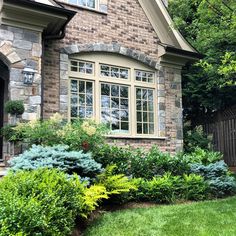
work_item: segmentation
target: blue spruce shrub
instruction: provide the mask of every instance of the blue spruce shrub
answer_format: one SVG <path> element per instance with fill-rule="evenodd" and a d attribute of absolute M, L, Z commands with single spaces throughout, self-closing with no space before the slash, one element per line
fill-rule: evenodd
<path fill-rule="evenodd" d="M 33 170 L 41 168 L 56 168 L 65 172 L 69 174 L 75 173 L 82 177 L 95 177 L 97 174 L 102 172 L 101 164 L 97 163 L 92 157 L 90 153 L 83 153 L 83 151 L 68 151 L 69 147 L 60 145 L 55 146 L 51 147 L 46 147 L 33 145 L 32 148 L 26 151 L 18 156 L 14 158 L 10 161 L 11 170 L 15 171 L 22 170 Z"/>
<path fill-rule="evenodd" d="M 203 176 L 209 185 L 210 191 L 213 197 L 221 197 L 231 195 L 235 193 L 236 193 L 236 182 L 234 177 L 230 175 L 230 173 L 228 169 L 228 167 L 224 161 L 220 161 L 207 165 L 199 164 L 192 164 L 191 167 L 191 172 Z"/>

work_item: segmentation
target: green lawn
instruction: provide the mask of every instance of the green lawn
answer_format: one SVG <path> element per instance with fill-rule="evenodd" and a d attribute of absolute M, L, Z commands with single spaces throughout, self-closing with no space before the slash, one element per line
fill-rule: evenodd
<path fill-rule="evenodd" d="M 236 196 L 225 200 L 213 201 L 188 204 L 147 208 L 123 210 L 105 214 L 93 222 L 88 228 L 84 235 L 87 236 L 236 236 Z"/>

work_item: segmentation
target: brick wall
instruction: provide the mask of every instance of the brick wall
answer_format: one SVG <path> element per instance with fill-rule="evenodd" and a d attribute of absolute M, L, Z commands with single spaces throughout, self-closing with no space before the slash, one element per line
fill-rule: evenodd
<path fill-rule="evenodd" d="M 80 45 L 98 43 L 109 44 L 116 43 L 122 46 L 142 53 L 154 60 L 158 61 L 158 52 L 157 48 L 159 40 L 144 12 L 137 0 L 108 0 L 108 14 L 88 10 L 80 7 L 75 7 L 65 4 L 67 8 L 78 12 L 69 24 L 66 30 L 66 35 L 63 40 L 49 41 L 45 41 L 45 52 L 44 75 L 45 79 L 44 84 L 44 118 L 47 118 L 60 110 L 60 49 L 72 45 Z M 145 140 L 141 139 L 138 140 L 126 139 L 115 140 L 121 145 L 130 144 L 134 146 L 138 146 L 143 145 L 147 148 L 156 143 L 164 150 L 174 152 L 182 148 L 182 125 L 181 90 L 180 81 L 181 79 L 179 70 L 163 66 L 161 79 L 162 81 L 161 89 L 162 93 L 159 106 L 160 110 L 159 114 L 162 118 L 164 124 L 162 128 L 163 136 L 168 137 L 165 139 L 160 139 L 156 140 L 150 139 Z"/>

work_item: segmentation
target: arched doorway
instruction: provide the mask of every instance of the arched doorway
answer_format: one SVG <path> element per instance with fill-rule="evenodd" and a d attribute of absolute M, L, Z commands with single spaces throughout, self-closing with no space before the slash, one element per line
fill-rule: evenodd
<path fill-rule="evenodd" d="M 4 109 L 4 105 L 5 103 L 8 99 L 8 88 L 9 74 L 9 70 L 7 66 L 0 60 L 0 127 L 1 129 L 6 121 L 7 123 L 7 114 L 5 114 Z M 0 161 L 4 160 L 3 159 L 3 139 L 4 138 L 0 137 Z"/>

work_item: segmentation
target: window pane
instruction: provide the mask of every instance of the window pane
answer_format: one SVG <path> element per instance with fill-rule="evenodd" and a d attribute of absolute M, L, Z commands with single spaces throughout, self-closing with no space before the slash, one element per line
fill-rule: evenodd
<path fill-rule="evenodd" d="M 122 109 L 128 109 L 129 105 L 128 104 L 128 99 L 120 99 L 121 102 L 120 107 Z"/>
<path fill-rule="evenodd" d="M 135 77 L 136 81 L 138 81 L 152 83 L 154 82 L 154 77 L 155 73 L 151 72 L 142 71 L 136 70 L 135 73 Z"/>
<path fill-rule="evenodd" d="M 120 97 L 128 98 L 128 87 L 120 86 Z"/>
<path fill-rule="evenodd" d="M 90 95 L 86 95 L 86 105 L 88 106 L 92 106 L 93 104 L 93 96 L 89 94 Z"/>
<path fill-rule="evenodd" d="M 93 115 L 93 83 L 88 81 L 80 80 L 71 80 L 71 118 L 75 118 L 79 117 L 83 119 L 84 118 L 91 118 Z M 79 85 L 79 90 L 77 89 L 77 85 Z"/>
<path fill-rule="evenodd" d="M 77 80 L 72 80 L 71 83 L 71 92 L 77 92 L 77 88 L 78 90 L 77 85 Z"/>
<path fill-rule="evenodd" d="M 92 94 L 93 93 L 93 89 L 91 88 L 93 88 L 92 84 L 93 86 L 92 82 L 87 82 L 86 85 L 86 93 L 88 94 Z"/>
<path fill-rule="evenodd" d="M 119 98 L 112 98 L 111 103 L 111 107 L 114 108 L 119 108 Z"/>
<path fill-rule="evenodd" d="M 81 93 L 85 93 L 85 81 L 79 81 L 79 92 Z"/>
<path fill-rule="evenodd" d="M 136 116 L 137 128 L 137 133 L 140 134 L 154 134 L 154 118 L 153 105 L 154 107 L 153 100 L 153 94 L 154 94 L 152 89 L 136 88 L 136 112 L 137 118 Z"/>
<path fill-rule="evenodd" d="M 121 130 L 123 131 L 127 131 L 128 133 L 129 129 L 129 125 L 128 122 L 122 122 L 121 125 Z"/>
<path fill-rule="evenodd" d="M 76 118 L 78 113 L 78 107 L 76 106 L 72 106 L 71 109 L 71 117 Z"/>
<path fill-rule="evenodd" d="M 87 0 L 87 7 L 94 8 L 95 8 L 95 0 Z"/>
<path fill-rule="evenodd" d="M 137 120 L 138 122 L 142 122 L 142 113 L 141 112 L 137 112 Z"/>
<path fill-rule="evenodd" d="M 149 132 L 150 134 L 154 134 L 154 124 L 150 124 L 149 127 Z"/>
<path fill-rule="evenodd" d="M 113 85 L 111 87 L 111 96 L 119 97 L 119 86 Z"/>
<path fill-rule="evenodd" d="M 85 107 L 83 106 L 84 107 L 79 107 L 79 117 L 83 119 L 84 117 L 85 119 Z"/>
<path fill-rule="evenodd" d="M 129 105 L 129 100 L 128 102 L 129 94 L 129 90 L 127 86 L 113 85 L 102 83 L 101 86 L 101 103 L 100 107 L 102 108 L 101 111 L 101 121 L 109 124 L 111 130 L 115 133 L 121 133 L 125 131 L 126 134 L 129 130 L 129 109 L 128 111 Z M 121 97 L 121 92 L 122 94 L 123 97 Z"/>
<path fill-rule="evenodd" d="M 129 75 L 129 70 L 127 69 L 115 66 L 113 66 L 101 64 L 100 66 L 101 76 L 106 77 L 111 77 L 115 79 L 116 78 L 124 79 L 128 79 Z"/>
<path fill-rule="evenodd" d="M 120 78 L 124 79 L 128 79 L 128 70 L 126 69 L 120 69 Z"/>
<path fill-rule="evenodd" d="M 110 96 L 110 85 L 106 84 L 102 84 L 101 89 L 101 94 L 104 95 Z"/>
<path fill-rule="evenodd" d="M 148 128 L 148 124 L 146 123 L 144 123 L 143 126 L 143 134 L 149 134 Z"/>
<path fill-rule="evenodd" d="M 142 123 L 137 123 L 137 132 L 138 134 L 142 134 L 143 133 L 142 128 Z"/>
<path fill-rule="evenodd" d="M 122 110 L 120 113 L 121 118 L 120 116 L 121 120 L 122 121 L 129 121 L 129 114 L 128 110 Z"/>
<path fill-rule="evenodd" d="M 110 108 L 110 97 L 108 96 L 101 96 L 101 106 L 103 107 Z"/>
<path fill-rule="evenodd" d="M 117 68 L 113 68 L 112 66 L 111 71 L 111 76 L 114 77 L 119 78 L 119 69 Z"/>

